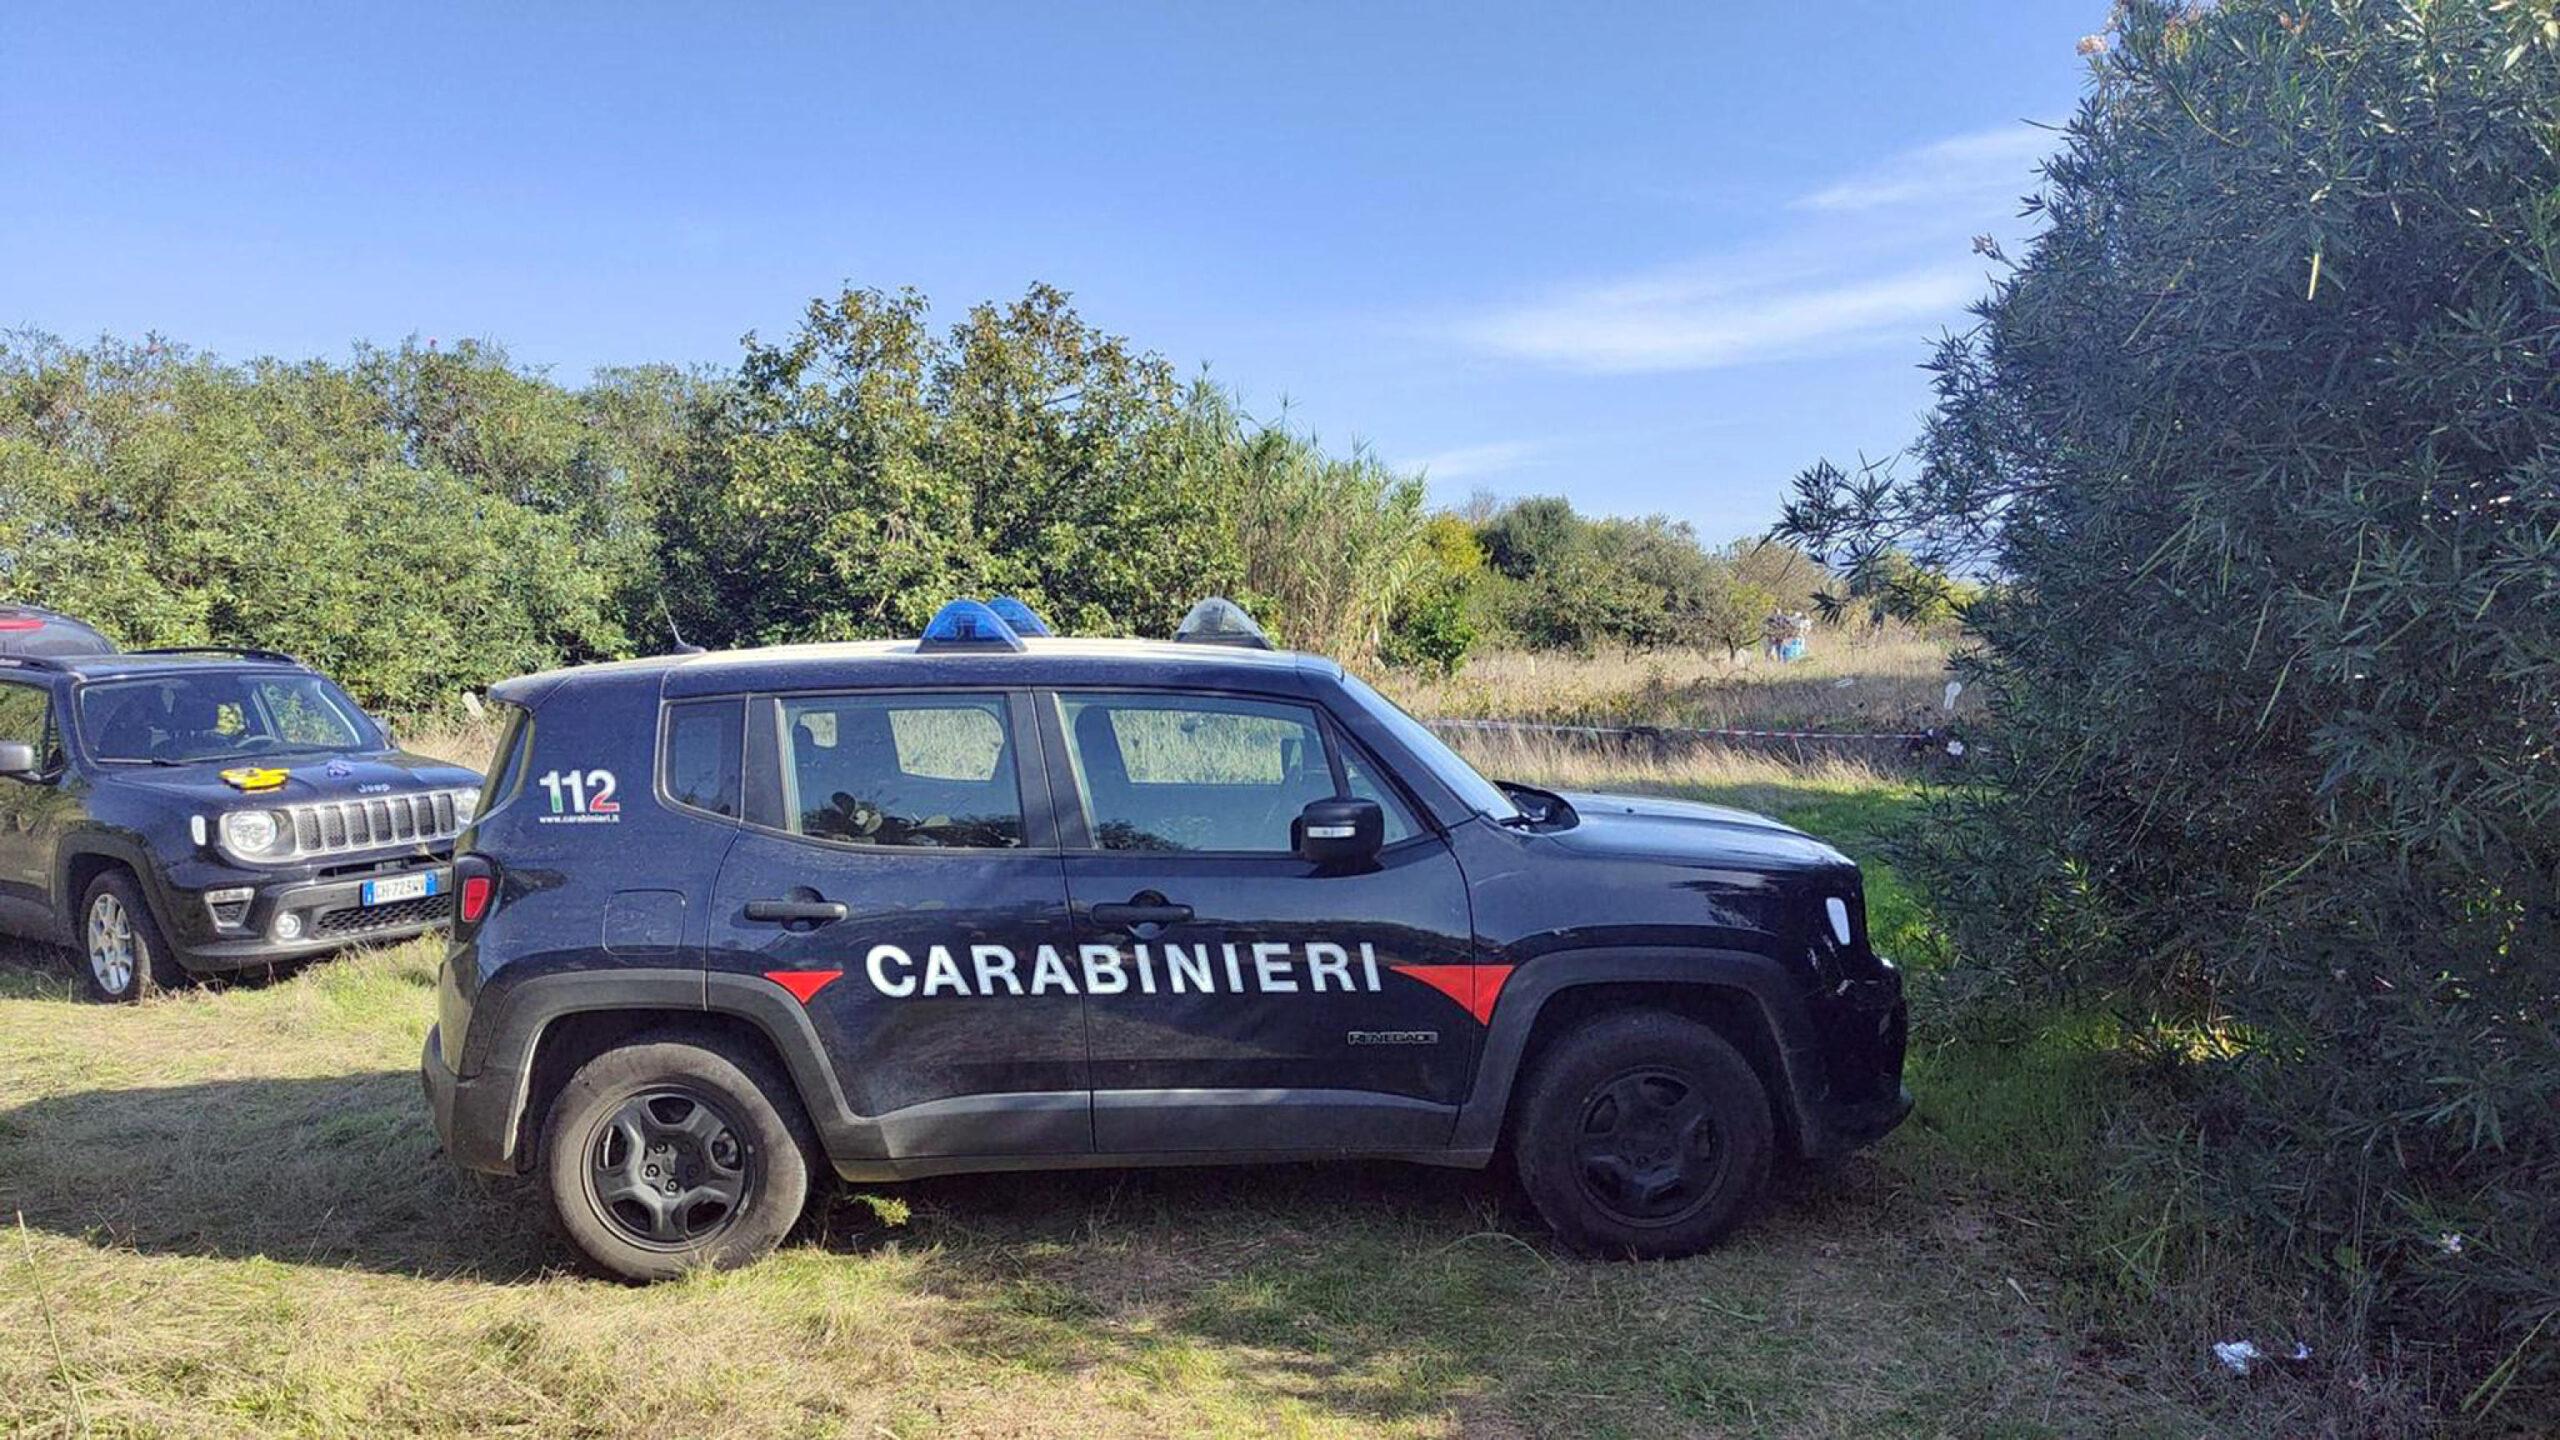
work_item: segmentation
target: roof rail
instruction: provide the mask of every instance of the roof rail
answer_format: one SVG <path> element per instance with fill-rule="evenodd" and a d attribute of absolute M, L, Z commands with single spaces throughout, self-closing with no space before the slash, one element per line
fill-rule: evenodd
<path fill-rule="evenodd" d="M 0 666 L 15 668 L 63 672 L 71 669 L 64 661 L 65 657 L 14 655 L 0 655 Z"/>
<path fill-rule="evenodd" d="M 136 649 L 118 652 L 125 655 L 147 656 L 152 655 L 231 655 L 243 658 L 297 664 L 301 663 L 296 657 L 279 651 L 253 647 L 219 646 L 165 646 Z"/>
<path fill-rule="evenodd" d="M 1026 648 L 1017 633 L 988 604 L 972 599 L 955 599 L 945 604 L 930 621 L 918 643 L 918 653 L 936 653 L 948 651 L 989 651 L 1020 652 Z"/>

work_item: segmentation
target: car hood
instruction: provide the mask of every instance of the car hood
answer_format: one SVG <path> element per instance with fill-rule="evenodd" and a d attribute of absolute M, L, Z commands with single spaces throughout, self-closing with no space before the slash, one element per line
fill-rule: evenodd
<path fill-rule="evenodd" d="M 465 767 L 403 751 L 350 755 L 291 753 L 273 757 L 196 762 L 174 766 L 112 766 L 115 782 L 181 797 L 202 805 L 230 808 L 252 800 L 278 806 L 441 790 L 477 785 L 482 777 Z M 249 794 L 221 779 L 222 770 L 261 765 L 289 772 L 282 786 Z"/>
<path fill-rule="evenodd" d="M 1736 868 L 1799 870 L 1851 866 L 1855 863 L 1832 846 L 1762 815 L 1733 808 L 1659 797 L 1562 791 L 1579 823 L 1552 833 L 1554 839 L 1577 850 Z"/>

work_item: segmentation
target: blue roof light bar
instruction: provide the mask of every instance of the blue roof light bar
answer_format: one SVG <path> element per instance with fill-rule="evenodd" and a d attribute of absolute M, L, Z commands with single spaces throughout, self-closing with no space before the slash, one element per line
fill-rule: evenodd
<path fill-rule="evenodd" d="M 1010 595 L 1000 595 L 987 602 L 987 607 L 1003 620 L 1016 635 L 1023 638 L 1044 638 L 1054 636 L 1054 631 L 1026 603 Z"/>
<path fill-rule="evenodd" d="M 943 606 L 930 621 L 918 644 L 918 652 L 967 651 L 991 651 L 1020 652 L 1025 648 L 1019 635 L 988 604 L 972 599 L 956 599 Z"/>

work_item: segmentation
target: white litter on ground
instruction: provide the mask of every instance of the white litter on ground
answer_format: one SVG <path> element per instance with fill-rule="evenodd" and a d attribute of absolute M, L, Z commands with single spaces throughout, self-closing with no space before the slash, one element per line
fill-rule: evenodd
<path fill-rule="evenodd" d="M 2255 1363 L 2265 1356 L 2250 1340 L 2218 1342 L 2212 1348 L 2215 1358 L 2234 1374 L 2244 1376 L 2250 1373 Z"/>

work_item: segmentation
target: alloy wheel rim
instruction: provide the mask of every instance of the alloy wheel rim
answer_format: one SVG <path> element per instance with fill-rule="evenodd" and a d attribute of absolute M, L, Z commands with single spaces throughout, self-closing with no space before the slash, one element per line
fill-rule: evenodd
<path fill-rule="evenodd" d="M 588 1195 L 596 1213 L 624 1240 L 641 1247 L 665 1251 L 695 1251 L 716 1239 L 744 1212 L 752 1189 L 752 1150 L 741 1127 L 717 1101 L 690 1088 L 661 1086 L 634 1093 L 604 1119 L 587 1147 L 583 1169 Z"/>
<path fill-rule="evenodd" d="M 94 978 L 105 993 L 121 995 L 130 987 L 136 972 L 135 938 L 130 915 L 115 894 L 100 894 L 91 906 L 87 927 L 88 955 Z"/>
<path fill-rule="evenodd" d="M 1593 1089 L 1586 1098 L 1575 1139 L 1574 1171 L 1585 1197 L 1612 1218 L 1627 1225 L 1647 1228 L 1674 1225 L 1695 1215 L 1715 1194 L 1731 1160 L 1704 1086 L 1693 1076 L 1665 1066 L 1632 1069 Z"/>

